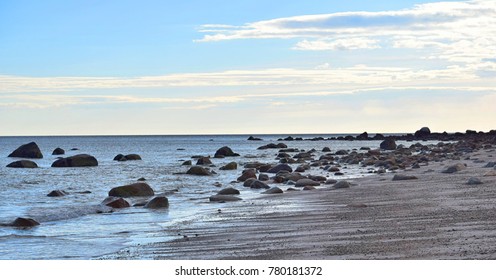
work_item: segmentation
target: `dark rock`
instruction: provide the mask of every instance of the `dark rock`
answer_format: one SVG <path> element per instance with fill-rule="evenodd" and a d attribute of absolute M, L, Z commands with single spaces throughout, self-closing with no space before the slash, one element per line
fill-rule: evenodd
<path fill-rule="evenodd" d="M 339 155 L 347 155 L 348 153 L 348 151 L 344 150 L 339 150 L 334 154 Z"/>
<path fill-rule="evenodd" d="M 303 178 L 305 179 L 300 179 L 297 181 L 296 182 L 295 186 L 297 187 L 314 186 L 319 186 L 320 184 L 320 183 L 310 179 L 307 179 Z"/>
<path fill-rule="evenodd" d="M 224 166 L 219 169 L 221 170 L 236 170 L 237 168 L 237 163 L 235 162 L 231 162 L 229 163 Z"/>
<path fill-rule="evenodd" d="M 43 156 L 38 146 L 35 142 L 30 142 L 30 143 L 22 145 L 15 150 L 10 154 L 9 153 L 8 157 L 31 158 L 43 158 Z"/>
<path fill-rule="evenodd" d="M 18 217 L 11 225 L 11 226 L 16 227 L 31 227 L 35 226 L 40 225 L 40 223 L 30 218 L 26 218 Z"/>
<path fill-rule="evenodd" d="M 136 180 L 138 181 L 145 181 L 147 180 L 143 177 L 142 177 L 138 179 Z"/>
<path fill-rule="evenodd" d="M 107 197 L 102 203 L 107 206 L 114 208 L 124 208 L 131 207 L 130 203 L 125 199 L 121 197 Z"/>
<path fill-rule="evenodd" d="M 325 181 L 325 184 L 328 185 L 337 183 L 337 180 L 333 179 L 329 179 Z"/>
<path fill-rule="evenodd" d="M 26 160 L 19 160 L 21 161 L 16 161 L 9 164 L 5 167 L 14 168 L 36 168 L 38 167 L 36 163 L 32 161 Z"/>
<path fill-rule="evenodd" d="M 64 155 L 65 153 L 65 151 L 61 148 L 57 147 L 59 148 L 54 149 L 54 152 L 53 150 L 52 155 Z"/>
<path fill-rule="evenodd" d="M 221 195 L 238 195 L 240 194 L 239 190 L 238 190 L 234 188 L 228 187 L 230 188 L 226 188 L 221 190 L 216 194 Z"/>
<path fill-rule="evenodd" d="M 260 189 L 264 188 L 265 189 L 269 189 L 270 187 L 268 185 L 263 182 L 258 180 L 254 180 L 250 186 L 250 188 L 256 189 Z"/>
<path fill-rule="evenodd" d="M 416 131 L 414 135 L 417 138 L 422 138 L 427 137 L 431 135 L 431 132 L 429 128 L 427 127 L 422 127 L 421 129 Z"/>
<path fill-rule="evenodd" d="M 492 168 L 496 166 L 496 162 L 489 162 L 484 166 L 482 167 L 484 168 Z"/>
<path fill-rule="evenodd" d="M 141 156 L 137 154 L 129 154 L 125 156 L 126 160 L 142 160 Z"/>
<path fill-rule="evenodd" d="M 367 132 L 363 132 L 363 133 L 357 136 L 356 139 L 357 140 L 369 140 L 369 137 Z"/>
<path fill-rule="evenodd" d="M 200 157 L 202 158 L 198 158 L 196 165 L 208 165 L 212 164 L 211 160 L 207 157 Z"/>
<path fill-rule="evenodd" d="M 351 184 L 347 181 L 343 181 L 345 180 L 341 181 L 338 181 L 335 185 L 334 183 L 333 188 L 337 189 L 344 188 L 350 188 Z"/>
<path fill-rule="evenodd" d="M 115 161 L 125 161 L 127 160 L 125 156 L 123 154 L 119 154 L 117 155 L 112 159 Z"/>
<path fill-rule="evenodd" d="M 257 180 L 256 178 L 248 178 L 248 179 L 244 181 L 243 186 L 246 187 L 250 187 L 250 186 L 253 182 Z"/>
<path fill-rule="evenodd" d="M 322 152 L 331 152 L 331 149 L 328 147 L 324 147 L 322 150 Z"/>
<path fill-rule="evenodd" d="M 214 156 L 215 158 L 232 157 L 239 156 L 239 154 L 233 152 L 232 149 L 226 146 L 224 146 L 217 150 Z"/>
<path fill-rule="evenodd" d="M 263 181 L 267 181 L 269 180 L 269 176 L 266 174 L 259 174 L 258 179 L 258 180 Z"/>
<path fill-rule="evenodd" d="M 411 180 L 419 179 L 415 176 L 411 175 L 399 174 L 395 174 L 393 178 L 391 179 L 394 181 Z"/>
<path fill-rule="evenodd" d="M 239 181 L 243 182 L 250 178 L 257 178 L 256 173 L 257 172 L 253 169 L 246 169 L 242 171 L 242 175 L 236 179 Z"/>
<path fill-rule="evenodd" d="M 118 197 L 123 197 L 144 196 L 153 196 L 154 192 L 152 188 L 146 183 L 142 182 L 137 182 L 139 183 L 135 183 L 128 185 L 121 186 L 113 188 L 109 191 L 109 196 Z"/>
<path fill-rule="evenodd" d="M 262 139 L 260 138 L 255 137 L 251 136 L 249 136 L 247 140 L 252 141 L 262 141 Z"/>
<path fill-rule="evenodd" d="M 144 205 L 144 208 L 156 209 L 163 208 L 168 208 L 169 206 L 168 198 L 164 196 L 159 196 L 155 197 Z"/>
<path fill-rule="evenodd" d="M 214 195 L 210 197 L 209 196 L 209 201 L 214 202 L 227 202 L 238 201 L 243 200 L 239 197 L 238 197 L 230 195 Z"/>
<path fill-rule="evenodd" d="M 182 165 L 184 166 L 188 166 L 192 165 L 192 161 L 191 160 L 187 160 L 183 162 Z"/>
<path fill-rule="evenodd" d="M 313 186 L 305 186 L 304 185 L 303 190 L 314 190 L 317 189 Z"/>
<path fill-rule="evenodd" d="M 460 171 L 466 168 L 466 166 L 465 165 L 461 163 L 456 163 L 458 164 L 452 165 L 448 167 L 442 171 L 440 172 L 449 174 L 454 173 Z"/>
<path fill-rule="evenodd" d="M 52 191 L 48 194 L 46 195 L 49 197 L 58 197 L 65 196 L 67 193 L 65 191 L 61 190 L 54 190 Z"/>
<path fill-rule="evenodd" d="M 204 176 L 208 176 L 212 174 L 206 169 L 200 166 L 192 166 L 186 173 L 190 175 Z"/>
<path fill-rule="evenodd" d="M 275 144 L 271 143 L 266 145 L 256 148 L 260 150 L 269 149 L 275 149 L 279 148 L 280 149 L 287 148 L 287 145 L 283 144 L 285 143 L 281 143 Z"/>
<path fill-rule="evenodd" d="M 85 154 L 80 154 L 73 156 L 69 157 L 60 159 L 56 161 L 52 164 L 52 167 L 81 167 L 98 166 L 98 162 L 95 157 Z"/>
<path fill-rule="evenodd" d="M 386 139 L 380 143 L 380 148 L 384 150 L 396 150 L 397 146 L 395 140 L 392 138 L 388 138 Z"/>
<path fill-rule="evenodd" d="M 377 133 L 379 134 L 376 134 L 373 138 L 373 140 L 383 140 L 385 139 L 384 135 Z"/>
<path fill-rule="evenodd" d="M 476 185 L 483 184 L 483 183 L 480 179 L 473 177 L 469 178 L 469 179 L 467 183 L 469 185 Z"/>
<path fill-rule="evenodd" d="M 279 194 L 283 193 L 283 190 L 277 187 L 273 187 L 261 193 L 264 194 Z"/>
<path fill-rule="evenodd" d="M 289 165 L 285 164 L 280 164 L 272 168 L 267 171 L 269 173 L 277 173 L 283 170 L 285 170 L 289 172 L 291 172 L 293 171 L 291 167 Z"/>

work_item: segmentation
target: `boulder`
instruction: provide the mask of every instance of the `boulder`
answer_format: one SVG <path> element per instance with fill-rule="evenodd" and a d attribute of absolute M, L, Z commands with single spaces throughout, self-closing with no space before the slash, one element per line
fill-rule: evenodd
<path fill-rule="evenodd" d="M 52 165 L 52 167 L 83 167 L 94 166 L 98 166 L 98 162 L 95 157 L 92 156 L 87 154 L 80 154 L 73 156 L 69 157 L 60 159 L 55 161 Z"/>
<path fill-rule="evenodd" d="M 247 140 L 252 141 L 262 141 L 262 139 L 257 137 L 249 136 Z"/>
<path fill-rule="evenodd" d="M 389 137 L 390 138 L 386 138 L 383 142 L 380 143 L 380 148 L 384 150 L 396 150 L 397 146 L 395 140 L 393 138 Z"/>
<path fill-rule="evenodd" d="M 259 174 L 258 179 L 258 180 L 263 181 L 267 181 L 269 180 L 269 176 L 266 174 Z"/>
<path fill-rule="evenodd" d="M 18 217 L 11 225 L 11 226 L 16 227 L 31 227 L 35 226 L 40 225 L 40 223 L 30 218 L 26 218 Z"/>
<path fill-rule="evenodd" d="M 256 173 L 257 172 L 253 169 L 244 169 L 241 176 L 237 178 L 237 181 L 239 181 L 243 182 L 250 178 L 257 178 Z"/>
<path fill-rule="evenodd" d="M 198 166 L 192 166 L 186 173 L 190 175 L 204 176 L 208 176 L 212 174 L 206 169 L 202 167 Z"/>
<path fill-rule="evenodd" d="M 331 149 L 328 147 L 324 147 L 322 150 L 322 152 L 331 152 Z"/>
<path fill-rule="evenodd" d="M 490 171 L 484 174 L 483 176 L 485 177 L 489 177 L 496 176 L 496 170 L 491 170 L 493 171 Z"/>
<path fill-rule="evenodd" d="M 207 157 L 201 157 L 199 158 L 198 159 L 196 165 L 208 165 L 212 164 L 211 160 Z"/>
<path fill-rule="evenodd" d="M 283 190 L 278 187 L 273 187 L 261 193 L 264 194 L 279 194 L 283 193 Z"/>
<path fill-rule="evenodd" d="M 258 150 L 273 149 L 279 149 L 277 148 L 282 149 L 287 148 L 287 145 L 283 143 L 273 144 L 275 143 L 271 143 L 257 148 Z"/>
<path fill-rule="evenodd" d="M 314 190 L 317 189 L 313 186 L 305 186 L 304 185 L 303 190 Z"/>
<path fill-rule="evenodd" d="M 58 197 L 65 196 L 67 193 L 65 191 L 61 190 L 54 190 L 52 191 L 48 194 L 46 195 L 49 197 Z"/>
<path fill-rule="evenodd" d="M 250 188 L 257 189 L 262 189 L 262 188 L 266 189 L 270 189 L 270 187 L 266 184 L 264 182 L 257 180 L 255 180 L 251 183 Z"/>
<path fill-rule="evenodd" d="M 241 156 L 238 154 L 233 152 L 232 149 L 226 146 L 224 146 L 217 150 L 214 156 L 215 158 L 219 158 L 230 157 Z"/>
<path fill-rule="evenodd" d="M 167 208 L 169 207 L 169 203 L 167 197 L 163 196 L 157 196 L 159 197 L 155 197 L 148 202 L 144 205 L 144 208 L 156 209 L 163 208 Z"/>
<path fill-rule="evenodd" d="M 129 202 L 125 199 L 121 197 L 107 197 L 102 203 L 107 206 L 114 208 L 126 208 L 131 206 Z"/>
<path fill-rule="evenodd" d="M 287 171 L 291 173 L 294 170 L 287 164 L 280 164 L 266 171 L 269 173 L 277 173 L 283 170 Z"/>
<path fill-rule="evenodd" d="M 229 163 L 224 166 L 219 169 L 221 170 L 236 170 L 237 168 L 237 163 L 235 162 L 231 162 Z"/>
<path fill-rule="evenodd" d="M 155 195 L 153 190 L 147 183 L 143 182 L 138 182 L 128 185 L 126 185 L 113 188 L 109 191 L 109 196 L 118 197 L 123 197 L 144 196 L 151 196 Z"/>
<path fill-rule="evenodd" d="M 456 163 L 458 164 L 451 165 L 440 172 L 449 174 L 457 172 L 462 170 L 466 168 L 466 166 L 465 165 L 461 163 Z"/>
<path fill-rule="evenodd" d="M 10 154 L 9 153 L 8 157 L 31 158 L 43 158 L 43 156 L 38 146 L 35 142 L 30 142 L 30 143 L 22 145 L 15 150 Z"/>
<path fill-rule="evenodd" d="M 480 179 L 473 177 L 469 178 L 469 179 L 467 183 L 469 185 L 476 185 L 483 184 L 483 183 Z"/>
<path fill-rule="evenodd" d="M 368 140 L 369 138 L 369 136 L 367 132 L 363 132 L 363 133 L 357 136 L 356 139 L 357 140 Z"/>
<path fill-rule="evenodd" d="M 295 186 L 297 187 L 314 186 L 319 186 L 320 184 L 320 183 L 315 181 L 311 179 L 304 178 L 302 179 L 297 180 Z"/>
<path fill-rule="evenodd" d="M 38 167 L 36 163 L 32 161 L 26 160 L 19 160 L 21 161 L 16 161 L 9 164 L 5 167 L 14 168 L 36 168 Z"/>
<path fill-rule="evenodd" d="M 214 202 L 225 202 L 238 201 L 243 200 L 240 198 L 235 196 L 229 195 L 214 195 L 210 197 L 209 196 L 209 201 Z"/>
<path fill-rule="evenodd" d="M 53 150 L 52 155 L 63 155 L 65 154 L 65 150 L 61 149 L 63 148 L 58 147 L 57 148 Z"/>
<path fill-rule="evenodd" d="M 141 156 L 137 154 L 129 154 L 125 156 L 126 160 L 142 160 Z"/>
<path fill-rule="evenodd" d="M 245 180 L 243 184 L 244 187 L 250 187 L 250 186 L 253 182 L 257 180 L 256 178 L 249 178 Z"/>
<path fill-rule="evenodd" d="M 182 165 L 185 166 L 191 166 L 192 165 L 192 161 L 191 160 L 187 160 L 183 162 Z"/>
<path fill-rule="evenodd" d="M 228 187 L 230 188 L 226 188 L 221 190 L 216 194 L 221 195 L 238 195 L 240 194 L 239 190 L 238 190 L 234 188 Z"/>
<path fill-rule="evenodd" d="M 421 129 L 416 131 L 414 135 L 417 138 L 423 138 L 429 136 L 431 133 L 430 129 L 427 127 L 422 127 Z"/>
<path fill-rule="evenodd" d="M 324 182 L 326 183 L 324 184 L 329 185 L 337 183 L 337 180 L 333 179 L 329 179 Z"/>
<path fill-rule="evenodd" d="M 394 181 L 408 180 L 412 180 L 419 179 L 415 176 L 411 175 L 399 174 L 395 174 L 393 178 L 391 179 Z"/>
<path fill-rule="evenodd" d="M 334 183 L 333 188 L 337 189 L 344 188 L 350 188 L 351 184 L 347 181 L 343 180 L 344 181 L 338 181 L 335 185 Z"/>
<path fill-rule="evenodd" d="M 120 154 L 116 155 L 113 159 L 115 161 L 127 161 L 126 157 L 122 154 Z"/>

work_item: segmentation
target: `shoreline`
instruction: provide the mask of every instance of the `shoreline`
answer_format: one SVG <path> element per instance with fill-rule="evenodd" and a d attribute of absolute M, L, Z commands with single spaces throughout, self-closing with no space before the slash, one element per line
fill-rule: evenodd
<path fill-rule="evenodd" d="M 285 192 L 284 194 L 270 195 L 251 200 L 247 203 L 227 203 L 222 205 L 221 211 L 203 212 L 192 221 L 166 230 L 164 234 L 173 234 L 182 236 L 171 241 L 134 246 L 110 255 L 102 256 L 98 259 L 246 259 L 496 259 L 496 176 L 483 176 L 495 169 L 482 167 L 488 162 L 496 160 L 494 147 L 488 146 L 467 153 L 460 160 L 450 159 L 431 162 L 416 169 L 380 174 L 349 180 L 352 184 L 351 188 L 345 189 L 324 188 L 311 191 Z M 450 174 L 445 174 L 440 171 L 455 163 L 467 164 L 466 169 Z M 400 181 L 391 181 L 395 173 L 415 176 L 419 179 Z M 484 184 L 468 186 L 467 181 L 472 177 L 479 178 Z"/>

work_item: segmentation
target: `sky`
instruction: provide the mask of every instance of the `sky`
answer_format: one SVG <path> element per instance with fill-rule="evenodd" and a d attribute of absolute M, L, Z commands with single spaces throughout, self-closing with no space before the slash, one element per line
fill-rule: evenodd
<path fill-rule="evenodd" d="M 0 135 L 126 135 L 177 134 L 270 134 L 391 132 L 410 133 L 426 125 L 436 132 L 496 129 L 496 0 L 440 1 L 341 1 L 246 0 L 230 1 L 89 0 L 85 1 L 49 0 L 1 0 L 0 5 Z"/>

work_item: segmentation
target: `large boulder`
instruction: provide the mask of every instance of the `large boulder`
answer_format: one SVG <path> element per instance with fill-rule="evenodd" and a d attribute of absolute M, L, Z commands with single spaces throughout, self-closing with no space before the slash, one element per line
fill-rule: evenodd
<path fill-rule="evenodd" d="M 31 158 L 43 158 L 43 156 L 38 146 L 35 142 L 30 142 L 30 143 L 22 145 L 15 150 L 10 154 L 9 153 L 8 157 Z"/>
<path fill-rule="evenodd" d="M 237 168 L 237 163 L 235 162 L 231 162 L 229 163 L 224 166 L 219 169 L 221 170 L 236 170 Z"/>
<path fill-rule="evenodd" d="M 65 154 L 65 150 L 63 150 L 63 149 L 59 147 L 55 149 L 54 150 L 52 153 L 52 155 L 63 155 Z"/>
<path fill-rule="evenodd" d="M 152 188 L 146 183 L 142 182 L 138 182 L 128 185 L 126 185 L 113 188 L 109 191 L 109 196 L 118 197 L 123 197 L 144 196 L 153 196 L 154 192 Z"/>
<path fill-rule="evenodd" d="M 208 176 L 212 174 L 206 169 L 200 166 L 192 166 L 186 173 L 190 175 L 204 176 Z"/>
<path fill-rule="evenodd" d="M 242 175 L 237 178 L 237 181 L 243 182 L 247 180 L 248 179 L 252 178 L 256 179 L 257 178 L 256 173 L 257 172 L 253 169 L 245 169 L 244 171 L 243 169 Z"/>
<path fill-rule="evenodd" d="M 211 160 L 209 159 L 211 158 L 205 157 L 202 157 L 198 158 L 198 159 L 196 164 L 199 165 L 208 165 L 212 164 Z"/>
<path fill-rule="evenodd" d="M 167 208 L 169 207 L 169 203 L 167 197 L 163 196 L 157 196 L 159 197 L 155 197 L 144 205 L 144 208 L 156 209 L 163 208 Z"/>
<path fill-rule="evenodd" d="M 30 218 L 25 218 L 19 217 L 11 224 L 10 225 L 14 227 L 31 227 L 35 226 L 40 225 L 40 223 Z"/>
<path fill-rule="evenodd" d="M 287 164 L 280 164 L 268 170 L 267 173 L 277 173 L 284 170 L 285 171 L 287 171 L 291 173 L 294 170 Z"/>
<path fill-rule="evenodd" d="M 232 149 L 226 146 L 223 147 L 217 150 L 214 156 L 215 158 L 219 158 L 230 157 L 241 156 L 238 154 L 233 152 Z"/>
<path fill-rule="evenodd" d="M 61 190 L 54 190 L 47 194 L 48 197 L 58 197 L 65 196 L 67 193 L 65 191 Z"/>
<path fill-rule="evenodd" d="M 32 161 L 26 160 L 19 160 L 21 161 L 16 161 L 9 164 L 5 167 L 16 168 L 36 168 L 38 167 L 36 163 Z"/>
<path fill-rule="evenodd" d="M 255 180 L 250 184 L 250 188 L 255 189 L 270 189 L 270 188 L 267 184 L 263 182 L 258 180 Z"/>
<path fill-rule="evenodd" d="M 416 131 L 414 135 L 417 138 L 423 138 L 429 136 L 431 133 L 430 129 L 427 127 L 422 127 L 421 129 Z"/>
<path fill-rule="evenodd" d="M 95 157 L 92 156 L 87 154 L 79 154 L 74 156 L 73 156 L 56 160 L 51 166 L 54 167 L 81 167 L 98 166 L 98 162 Z"/>
<path fill-rule="evenodd" d="M 384 150 L 396 150 L 397 146 L 395 140 L 392 138 L 387 138 L 382 142 L 380 144 L 380 148 Z"/>
<path fill-rule="evenodd" d="M 125 199 L 121 197 L 108 197 L 101 203 L 103 204 L 110 207 L 115 208 L 126 208 L 131 206 L 131 204 Z"/>

